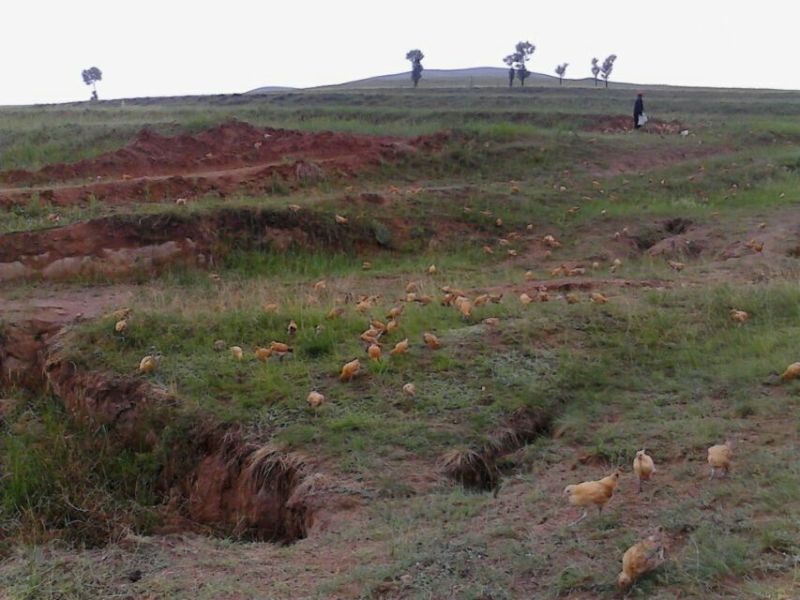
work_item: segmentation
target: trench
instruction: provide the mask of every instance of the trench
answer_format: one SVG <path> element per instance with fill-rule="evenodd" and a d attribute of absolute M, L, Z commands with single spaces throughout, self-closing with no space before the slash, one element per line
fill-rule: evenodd
<path fill-rule="evenodd" d="M 181 530 L 192 530 L 226 537 L 286 544 L 304 538 L 313 524 L 320 476 L 304 456 L 283 450 L 248 436 L 244 430 L 234 426 L 210 422 L 207 418 L 182 411 L 176 398 L 138 378 L 88 371 L 62 357 L 61 348 L 70 333 L 57 324 L 33 320 L 4 326 L 0 340 L 0 391 L 15 387 L 35 391 L 48 391 L 62 403 L 69 418 L 86 425 L 86 432 L 104 429 L 120 448 L 166 457 L 160 467 L 157 488 L 162 508 L 176 518 Z"/>

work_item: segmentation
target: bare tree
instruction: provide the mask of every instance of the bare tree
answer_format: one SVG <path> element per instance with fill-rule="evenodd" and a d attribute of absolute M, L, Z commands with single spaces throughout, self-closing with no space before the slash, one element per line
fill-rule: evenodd
<path fill-rule="evenodd" d="M 411 78 L 413 82 L 413 86 L 416 88 L 422 76 L 422 73 L 424 69 L 421 62 L 424 58 L 422 51 L 418 49 L 408 51 L 405 58 L 410 61 L 411 61 L 412 65 Z"/>
<path fill-rule="evenodd" d="M 524 81 L 531 74 L 527 69 L 526 64 L 534 53 L 536 46 L 527 41 L 523 42 L 518 42 L 515 47 L 515 52 L 507 56 L 502 60 L 514 71 L 522 86 L 524 87 Z M 513 84 L 513 81 L 510 76 L 510 83 Z"/>
<path fill-rule="evenodd" d="M 559 84 L 562 85 L 564 76 L 569 63 L 564 63 L 560 65 L 558 65 L 555 69 L 555 71 L 559 78 Z"/>
<path fill-rule="evenodd" d="M 608 88 L 608 81 L 611 74 L 613 70 L 614 64 L 617 58 L 617 55 L 613 54 L 606 58 L 601 68 L 602 76 L 605 81 L 605 87 Z"/>
<path fill-rule="evenodd" d="M 100 69 L 96 67 L 92 67 L 82 71 L 82 79 L 86 85 L 92 85 L 93 89 L 91 100 L 98 100 L 98 97 L 95 83 L 102 80 L 102 73 Z"/>
<path fill-rule="evenodd" d="M 599 66 L 599 62 L 597 58 L 592 58 L 592 64 L 591 71 L 593 75 L 594 79 L 595 87 L 597 87 L 598 81 L 598 76 L 602 68 Z"/>

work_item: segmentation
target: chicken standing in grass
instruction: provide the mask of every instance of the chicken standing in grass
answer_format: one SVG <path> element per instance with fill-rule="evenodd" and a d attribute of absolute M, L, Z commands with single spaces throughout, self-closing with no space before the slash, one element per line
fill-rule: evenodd
<path fill-rule="evenodd" d="M 800 362 L 796 362 L 789 365 L 781 376 L 784 381 L 790 381 L 796 379 L 800 374 Z"/>
<path fill-rule="evenodd" d="M 590 298 L 591 302 L 598 304 L 604 304 L 608 302 L 608 298 L 603 294 L 598 292 L 590 293 Z"/>
<path fill-rule="evenodd" d="M 147 355 L 141 359 L 139 366 L 139 371 L 144 374 L 148 374 L 156 370 L 157 365 L 157 361 L 155 357 L 150 355 Z"/>
<path fill-rule="evenodd" d="M 287 332 L 289 336 L 293 336 L 297 333 L 298 327 L 295 321 L 291 319 L 287 327 Z"/>
<path fill-rule="evenodd" d="M 642 575 L 653 570 L 664 562 L 664 549 L 662 541 L 662 533 L 660 528 L 657 533 L 652 535 L 632 546 L 624 553 L 622 570 L 618 576 L 618 585 L 622 588 L 626 588 Z"/>
<path fill-rule="evenodd" d="M 423 332 L 423 340 L 426 345 L 431 349 L 435 350 L 440 348 L 441 344 L 437 336 L 429 332 Z"/>
<path fill-rule="evenodd" d="M 568 496 L 570 504 L 585 507 L 582 516 L 576 521 L 570 524 L 574 525 L 585 519 L 588 515 L 588 507 L 593 505 L 598 507 L 598 515 L 602 514 L 602 509 L 612 498 L 620 476 L 619 470 L 613 473 L 602 479 L 595 481 L 589 481 L 574 485 L 568 485 L 564 490 L 564 495 Z"/>
<path fill-rule="evenodd" d="M 340 374 L 340 381 L 345 382 L 351 381 L 359 371 L 361 366 L 360 362 L 357 358 L 343 365 Z"/>
<path fill-rule="evenodd" d="M 408 338 L 396 343 L 394 347 L 390 352 L 390 355 L 394 356 L 404 354 L 408 351 L 409 347 L 409 342 Z"/>
<path fill-rule="evenodd" d="M 241 361 L 243 357 L 243 351 L 241 347 L 239 346 L 231 346 L 230 349 L 231 355 L 237 360 Z"/>
<path fill-rule="evenodd" d="M 711 468 L 711 471 L 709 479 L 713 479 L 716 475 L 717 470 L 721 470 L 726 477 L 728 475 L 732 461 L 733 455 L 733 444 L 732 440 L 726 440 L 725 444 L 714 445 L 708 449 L 708 462 Z"/>
<path fill-rule="evenodd" d="M 381 349 L 380 345 L 376 344 L 371 344 L 367 350 L 369 358 L 374 361 L 380 361 L 381 355 Z"/>
<path fill-rule="evenodd" d="M 331 320 L 339 318 L 344 312 L 344 307 L 334 307 L 326 314 L 326 319 Z"/>
<path fill-rule="evenodd" d="M 312 408 L 317 408 L 323 404 L 326 400 L 324 395 L 316 391 L 312 391 L 308 394 L 307 401 L 308 405 Z"/>
<path fill-rule="evenodd" d="M 127 319 L 121 319 L 115 323 L 115 332 L 120 334 L 124 333 L 128 326 L 128 322 Z"/>
<path fill-rule="evenodd" d="M 648 481 L 656 470 L 652 458 L 643 450 L 637 451 L 637 452 L 633 462 L 633 470 L 637 477 L 637 492 L 641 494 L 643 481 Z"/>
<path fill-rule="evenodd" d="M 274 341 L 270 343 L 270 348 L 271 352 L 279 357 L 277 358 L 282 361 L 286 354 L 293 352 L 293 349 L 284 343 Z"/>
<path fill-rule="evenodd" d="M 412 383 L 406 383 L 403 387 L 403 392 L 407 395 L 412 397 L 416 396 L 416 388 L 414 384 Z"/>
<path fill-rule="evenodd" d="M 260 347 L 255 348 L 255 356 L 258 360 L 262 362 L 266 362 L 270 358 L 272 354 L 272 350 L 268 348 Z"/>
<path fill-rule="evenodd" d="M 745 323 L 749 319 L 750 315 L 745 311 L 734 309 L 730 309 L 730 316 L 731 320 L 740 324 Z"/>

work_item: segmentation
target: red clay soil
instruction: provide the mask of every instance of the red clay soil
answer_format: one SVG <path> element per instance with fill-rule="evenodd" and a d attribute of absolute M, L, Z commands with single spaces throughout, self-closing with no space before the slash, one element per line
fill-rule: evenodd
<path fill-rule="evenodd" d="M 91 197 L 106 202 L 157 201 L 215 193 L 223 195 L 241 191 L 262 192 L 269 190 L 276 179 L 290 184 L 309 179 L 319 179 L 328 176 L 348 176 L 409 153 L 435 147 L 442 141 L 438 138 L 405 139 L 329 132 L 314 133 L 268 128 L 258 128 L 244 122 L 232 121 L 194 135 L 163 136 L 144 128 L 131 144 L 119 150 L 76 163 L 49 165 L 36 172 L 17 170 L 0 172 L 0 207 L 26 201 L 34 194 L 46 201 L 59 205 L 68 205 L 86 201 Z"/>
<path fill-rule="evenodd" d="M 622 133 L 633 130 L 632 117 L 616 116 L 608 116 L 600 119 L 595 123 L 586 129 L 590 131 L 604 133 Z M 651 119 L 639 131 L 644 133 L 667 134 L 677 134 L 686 129 L 679 121 L 663 121 L 656 119 Z"/>

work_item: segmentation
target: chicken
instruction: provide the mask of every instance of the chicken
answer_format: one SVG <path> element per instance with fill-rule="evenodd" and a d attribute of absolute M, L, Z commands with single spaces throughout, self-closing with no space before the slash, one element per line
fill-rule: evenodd
<path fill-rule="evenodd" d="M 413 292 L 406 294 L 405 301 L 408 303 L 417 301 L 417 294 Z"/>
<path fill-rule="evenodd" d="M 652 535 L 632 546 L 624 553 L 622 570 L 618 576 L 618 585 L 622 588 L 626 588 L 642 575 L 658 567 L 664 560 L 664 547 L 661 539 L 662 535 L 660 528 L 657 533 Z"/>
<path fill-rule="evenodd" d="M 511 249 L 507 251 L 507 255 L 513 257 L 517 257 L 518 255 L 518 251 L 514 249 Z"/>
<path fill-rule="evenodd" d="M 601 293 L 595 292 L 590 294 L 590 298 L 591 302 L 598 304 L 604 304 L 608 302 L 608 298 Z"/>
<path fill-rule="evenodd" d="M 589 481 L 574 485 L 568 485 L 564 490 L 564 495 L 568 496 L 570 504 L 577 506 L 587 507 L 580 518 L 570 525 L 574 525 L 580 522 L 588 516 L 588 506 L 593 505 L 598 507 L 598 514 L 602 514 L 602 509 L 612 498 L 620 476 L 620 471 L 616 471 L 610 475 L 597 481 Z"/>
<path fill-rule="evenodd" d="M 325 280 L 320 280 L 314 284 L 314 290 L 318 292 L 321 292 L 327 289 L 327 284 Z"/>
<path fill-rule="evenodd" d="M 443 296 L 443 297 L 441 301 L 441 305 L 444 306 L 448 307 L 453 305 L 454 301 L 456 300 L 456 296 L 452 293 L 448 293 Z"/>
<path fill-rule="evenodd" d="M 682 271 L 685 267 L 684 263 L 672 260 L 668 260 L 667 262 L 668 266 L 677 272 L 678 272 Z"/>
<path fill-rule="evenodd" d="M 435 275 L 437 272 L 437 267 L 433 264 L 428 267 L 427 272 L 430 275 Z"/>
<path fill-rule="evenodd" d="M 550 276 L 553 277 L 558 277 L 562 276 L 566 273 L 567 269 L 564 265 L 555 268 L 550 271 Z"/>
<path fill-rule="evenodd" d="M 121 319 L 115 323 L 115 327 L 114 328 L 116 333 L 124 333 L 128 326 L 128 322 L 127 319 Z"/>
<path fill-rule="evenodd" d="M 394 347 L 390 352 L 390 355 L 397 355 L 404 354 L 408 351 L 409 347 L 409 343 L 408 338 L 396 343 Z"/>
<path fill-rule="evenodd" d="M 464 301 L 458 304 L 458 308 L 463 318 L 467 320 L 471 318 L 472 305 L 470 301 L 466 299 Z"/>
<path fill-rule="evenodd" d="M 396 319 L 401 316 L 404 310 L 405 306 L 404 305 L 400 305 L 390 309 L 386 316 L 387 319 Z"/>
<path fill-rule="evenodd" d="M 412 281 L 407 284 L 405 289 L 406 293 L 414 293 L 419 291 L 418 284 L 418 282 L 414 281 Z"/>
<path fill-rule="evenodd" d="M 349 220 L 345 217 L 338 214 L 335 214 L 335 220 L 337 224 L 347 224 Z"/>
<path fill-rule="evenodd" d="M 345 309 L 342 307 L 334 307 L 326 314 L 326 319 L 331 320 L 338 318 L 343 314 Z"/>
<path fill-rule="evenodd" d="M 324 395 L 316 391 L 312 391 L 308 394 L 307 401 L 308 405 L 312 408 L 317 408 L 323 404 L 326 399 Z"/>
<path fill-rule="evenodd" d="M 258 360 L 262 362 L 266 362 L 271 357 L 273 352 L 270 348 L 257 347 L 255 350 L 255 356 Z"/>
<path fill-rule="evenodd" d="M 486 305 L 489 301 L 490 299 L 488 294 L 482 294 L 478 296 L 477 296 L 473 302 L 474 306 L 479 307 Z"/>
<path fill-rule="evenodd" d="M 394 333 L 399 327 L 399 322 L 395 319 L 391 319 L 387 322 L 385 331 L 386 335 Z"/>
<path fill-rule="evenodd" d="M 532 281 L 536 279 L 535 274 L 531 271 L 527 271 L 524 275 L 526 281 Z"/>
<path fill-rule="evenodd" d="M 116 320 L 126 320 L 130 315 L 133 309 L 127 308 L 123 308 L 114 311 L 109 315 Z"/>
<path fill-rule="evenodd" d="M 781 376 L 784 381 L 790 381 L 797 378 L 800 374 L 800 362 L 796 362 L 789 365 Z"/>
<path fill-rule="evenodd" d="M 340 375 L 340 381 L 345 382 L 351 381 L 359 371 L 361 367 L 360 361 L 357 358 L 347 363 L 342 367 Z"/>
<path fill-rule="evenodd" d="M 426 345 L 431 349 L 435 350 L 440 348 L 441 344 L 437 336 L 429 332 L 423 332 L 423 340 Z"/>
<path fill-rule="evenodd" d="M 641 494 L 643 481 L 648 481 L 652 475 L 656 471 L 652 458 L 643 450 L 637 451 L 637 452 L 633 462 L 633 470 L 637 477 L 637 491 Z"/>
<path fill-rule="evenodd" d="M 298 212 L 301 208 L 301 206 L 296 204 L 289 204 L 288 203 L 287 208 L 293 212 Z"/>
<path fill-rule="evenodd" d="M 270 344 L 270 348 L 273 354 L 277 355 L 281 361 L 287 353 L 292 353 L 293 349 L 286 344 L 281 342 L 272 341 Z"/>
<path fill-rule="evenodd" d="M 241 347 L 239 346 L 231 346 L 230 349 L 231 355 L 237 360 L 241 361 L 243 358 L 243 351 Z"/>
<path fill-rule="evenodd" d="M 372 263 L 368 261 L 363 261 L 362 264 L 362 270 L 370 270 L 372 267 Z"/>
<path fill-rule="evenodd" d="M 582 267 L 574 267 L 570 269 L 568 269 L 567 274 L 568 276 L 573 277 L 583 275 L 586 273 L 586 269 Z"/>
<path fill-rule="evenodd" d="M 764 242 L 760 242 L 755 240 L 756 239 L 751 239 L 744 245 L 754 251 L 759 253 L 763 252 L 764 246 Z"/>
<path fill-rule="evenodd" d="M 227 347 L 226 342 L 223 340 L 216 340 L 213 344 L 213 348 L 214 350 L 219 352 L 225 350 Z"/>
<path fill-rule="evenodd" d="M 156 370 L 157 365 L 157 361 L 155 357 L 150 355 L 147 355 L 141 359 L 139 366 L 139 372 L 145 374 L 151 373 Z"/>
<path fill-rule="evenodd" d="M 422 295 L 424 296 L 418 296 L 413 300 L 416 302 L 420 304 L 425 305 L 429 304 L 433 302 L 433 298 L 431 296 L 427 295 Z"/>
<path fill-rule="evenodd" d="M 729 472 L 733 456 L 733 444 L 732 440 L 726 440 L 725 444 L 715 445 L 709 448 L 707 460 L 711 468 L 710 479 L 714 478 L 717 470 L 722 470 L 726 477 Z"/>
<path fill-rule="evenodd" d="M 287 327 L 287 332 L 289 336 L 295 335 L 298 329 L 298 327 L 295 321 L 291 319 Z"/>
<path fill-rule="evenodd" d="M 385 332 L 387 328 L 387 325 L 382 322 L 381 321 L 376 319 L 372 319 L 370 322 L 370 327 L 380 332 Z"/>
<path fill-rule="evenodd" d="M 486 245 L 484 245 L 483 248 L 484 253 L 489 254 L 493 254 L 494 252 L 494 251 L 490 246 Z"/>
<path fill-rule="evenodd" d="M 526 293 L 521 293 L 519 297 L 520 303 L 523 305 L 528 305 L 533 302 L 533 299 Z"/>
<path fill-rule="evenodd" d="M 735 309 L 730 309 L 730 318 L 735 322 L 742 324 L 748 320 L 750 316 L 747 312 Z"/>
<path fill-rule="evenodd" d="M 544 245 L 550 248 L 559 248 L 562 244 L 552 235 L 546 235 L 543 239 Z"/>
<path fill-rule="evenodd" d="M 376 344 L 372 344 L 368 347 L 367 351 L 370 359 L 374 361 L 380 361 L 381 355 L 381 349 L 380 345 Z"/>
<path fill-rule="evenodd" d="M 363 314 L 372 308 L 372 303 L 367 299 L 363 299 L 356 304 L 356 311 Z"/>
<path fill-rule="evenodd" d="M 416 388 L 414 384 L 412 383 L 408 383 L 403 386 L 403 392 L 407 395 L 412 397 L 416 396 Z"/>
<path fill-rule="evenodd" d="M 483 323 L 487 325 L 488 326 L 496 326 L 500 324 L 500 319 L 495 317 L 492 317 L 484 319 Z"/>
<path fill-rule="evenodd" d="M 262 308 L 265 312 L 270 313 L 276 313 L 279 307 L 277 303 L 265 303 Z"/>
<path fill-rule="evenodd" d="M 489 300 L 493 303 L 498 304 L 502 302 L 503 294 L 501 293 L 499 294 L 489 294 Z"/>
<path fill-rule="evenodd" d="M 565 299 L 568 304 L 575 304 L 580 302 L 579 297 L 574 293 L 568 293 L 565 295 Z"/>

